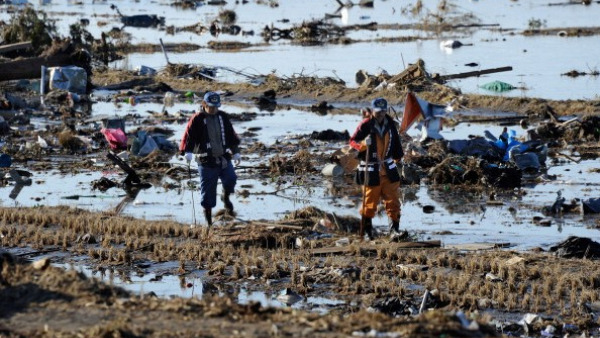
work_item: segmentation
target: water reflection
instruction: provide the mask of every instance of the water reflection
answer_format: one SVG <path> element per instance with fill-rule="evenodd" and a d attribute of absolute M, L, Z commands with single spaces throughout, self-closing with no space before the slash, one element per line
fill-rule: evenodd
<path fill-rule="evenodd" d="M 297 309 L 309 309 L 312 311 L 320 313 L 326 313 L 330 307 L 339 306 L 345 304 L 345 301 L 321 297 L 312 297 L 302 298 L 290 303 L 286 302 L 284 297 L 279 296 L 284 295 L 285 290 L 275 295 L 260 291 L 249 291 L 242 288 L 239 293 L 237 299 L 240 304 L 247 304 L 250 302 L 259 302 L 264 307 L 289 307 Z"/>
<path fill-rule="evenodd" d="M 600 44 L 595 43 L 596 36 L 572 38 L 551 35 L 538 37 L 521 36 L 521 32 L 528 28 L 533 9 L 538 17 L 549 17 L 546 28 L 593 27 L 597 24 L 595 13 L 585 6 L 548 6 L 546 0 L 534 0 L 526 2 L 464 2 L 450 13 L 437 13 L 438 0 L 423 0 L 421 13 L 414 12 L 410 5 L 400 6 L 395 1 L 382 1 L 372 8 L 357 6 L 339 8 L 339 3 L 328 1 L 313 7 L 306 1 L 279 1 L 277 7 L 266 6 L 260 2 L 241 5 L 231 2 L 221 6 L 192 6 L 188 9 L 145 1 L 118 4 L 123 18 L 138 17 L 154 17 L 157 12 L 156 23 L 163 16 L 170 29 L 163 30 L 128 27 L 132 43 L 158 43 L 161 38 L 168 44 L 188 43 L 192 41 L 201 46 L 231 38 L 256 46 L 235 52 L 207 48 L 170 55 L 170 63 L 188 63 L 192 60 L 202 60 L 202 64 L 223 66 L 241 70 L 252 69 L 259 74 L 279 73 L 282 77 L 308 73 L 330 77 L 333 71 L 350 86 L 355 86 L 354 77 L 359 68 L 374 73 L 377 68 L 384 68 L 390 73 L 399 73 L 409 63 L 419 59 L 426 60 L 430 73 L 453 74 L 468 71 L 466 64 L 478 63 L 482 69 L 511 65 L 516 71 L 452 81 L 452 85 L 467 93 L 480 93 L 479 85 L 494 80 L 515 84 L 521 83 L 528 88 L 527 92 L 514 91 L 505 95 L 560 99 L 593 98 L 597 96 L 599 77 L 575 79 L 558 75 L 565 72 L 564 65 L 568 64 L 571 69 L 586 70 L 598 67 L 590 57 L 572 58 L 572 50 L 586 50 L 586 55 L 599 55 Z M 381 28 L 374 30 L 365 29 L 348 31 L 348 38 L 366 42 L 309 47 L 295 46 L 286 41 L 263 43 L 260 32 L 264 29 L 264 22 L 255 18 L 281 18 L 281 28 L 290 29 L 310 19 L 322 19 L 335 25 L 346 26 L 376 22 Z M 86 27 L 97 40 L 113 24 L 121 24 L 121 20 L 106 2 L 54 2 L 41 0 L 30 5 L 51 13 L 60 34 L 68 35 L 70 25 L 92 14 L 109 25 L 91 23 Z M 449 55 L 440 49 L 439 40 L 453 38 L 456 32 L 428 32 L 415 29 L 415 25 L 422 25 L 427 18 L 424 12 L 443 16 L 445 20 L 460 22 L 462 17 L 473 17 L 485 26 L 462 29 L 461 34 L 467 41 L 476 41 L 473 46 L 451 50 Z M 165 58 L 162 51 L 150 54 L 131 54 L 124 60 L 116 61 L 112 66 L 130 69 L 143 65 L 158 69 L 165 67 Z M 181 31 L 177 29 L 199 25 L 207 28 L 218 17 L 221 11 L 233 11 L 238 16 L 233 29 L 214 28 L 215 35 Z M 2 11 L 0 20 L 8 22 L 14 14 L 10 11 Z M 407 36 L 416 38 L 406 42 L 381 42 L 386 39 L 395 40 Z M 217 32 L 237 33 L 235 36 L 221 37 Z M 257 33 L 240 35 L 240 31 Z M 496 56 L 492 59 L 488 58 L 491 52 Z M 20 0 L 12 3 L 26 4 Z M 396 29 L 385 29 L 386 25 Z M 248 57 L 251 52 L 255 57 Z"/>
<path fill-rule="evenodd" d="M 594 161 L 583 161 L 579 163 L 551 163 L 547 174 L 558 178 L 553 181 L 541 181 L 514 191 L 496 192 L 500 205 L 488 205 L 490 191 L 463 192 L 450 185 L 436 189 L 425 185 L 403 186 L 402 227 L 441 240 L 445 243 L 460 243 L 484 239 L 511 242 L 524 248 L 561 241 L 566 235 L 597 236 L 595 215 L 566 215 L 554 217 L 550 227 L 540 227 L 532 221 L 534 216 L 540 216 L 543 207 L 554 203 L 557 191 L 562 189 L 565 199 L 600 197 L 600 179 L 591 174 L 598 164 Z M 239 172 L 239 187 L 233 200 L 240 219 L 247 220 L 255 219 L 276 220 L 289 212 L 313 205 L 326 212 L 344 216 L 358 217 L 357 206 L 360 201 L 360 188 L 353 184 L 350 176 L 326 177 L 317 172 L 310 175 L 284 175 L 272 180 L 257 179 L 257 172 L 268 167 L 268 159 L 276 154 L 268 152 L 271 146 L 285 144 L 296 145 L 304 136 L 333 126 L 337 132 L 352 131 L 360 119 L 360 115 L 320 115 L 295 109 L 276 110 L 272 113 L 262 113 L 257 107 L 224 102 L 224 110 L 241 118 L 234 121 L 236 129 L 252 134 L 244 139 L 243 155 L 245 162 Z M 143 190 L 125 191 L 113 188 L 100 194 L 93 190 L 93 182 L 103 178 L 119 182 L 125 177 L 117 170 L 74 173 L 57 170 L 33 170 L 32 185 L 25 188 L 12 185 L 0 187 L 0 203 L 7 206 L 68 205 L 95 211 L 117 210 L 124 215 L 142 218 L 174 220 L 186 224 L 192 224 L 195 216 L 190 212 L 191 194 L 188 188 L 163 188 L 163 186 L 182 185 L 168 178 L 153 183 L 153 187 Z M 92 118 L 110 113 L 119 116 L 142 116 L 147 111 L 160 111 L 163 101 L 116 106 L 111 102 L 99 102 L 92 105 Z M 497 131 L 499 127 L 494 125 L 462 123 L 441 132 L 446 139 L 460 139 L 470 135 L 482 135 L 485 129 Z M 174 134 L 168 139 L 178 144 L 186 122 L 165 121 L 163 127 L 171 129 Z M 344 146 L 346 142 L 331 142 L 316 141 L 323 150 L 324 156 Z M 197 108 L 195 103 L 173 102 L 173 111 L 186 113 Z M 107 162 L 102 153 L 85 158 L 101 167 Z M 381 229 L 387 229 L 387 219 L 377 216 L 373 223 Z M 168 161 L 174 165 L 185 165 L 184 160 L 176 156 Z M 72 196 L 74 191 L 86 198 L 62 200 L 61 196 Z M 33 122 L 39 127 L 52 122 L 38 119 Z M 441 236 L 431 234 L 450 230 L 454 235 Z M 423 206 L 433 206 L 433 213 L 424 213 Z M 52 158 L 65 164 L 74 158 Z M 262 144 L 261 150 L 254 150 L 253 144 Z"/>

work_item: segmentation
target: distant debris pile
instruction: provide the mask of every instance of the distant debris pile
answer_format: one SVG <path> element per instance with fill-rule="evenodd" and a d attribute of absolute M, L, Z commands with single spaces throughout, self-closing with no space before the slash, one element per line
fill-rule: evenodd
<path fill-rule="evenodd" d="M 181 64 L 168 64 L 164 71 L 167 74 L 172 77 L 190 78 L 195 79 L 214 80 L 217 75 L 217 69 L 212 67 L 206 67 L 197 65 Z"/>
<path fill-rule="evenodd" d="M 431 74 L 426 71 L 425 63 L 422 59 L 418 59 L 416 63 L 410 65 L 403 71 L 393 76 L 384 71 L 377 75 L 370 75 L 363 70 L 359 70 L 356 74 L 355 79 L 360 86 L 366 88 L 372 88 L 376 90 L 389 89 L 396 88 L 400 91 L 405 90 L 418 92 L 430 90 L 433 85 L 440 84 L 444 84 L 447 80 L 459 78 L 463 78 L 507 71 L 512 71 L 512 67 L 510 66 L 474 71 L 447 75 L 442 75 L 435 73 Z"/>
<path fill-rule="evenodd" d="M 368 74 L 365 70 L 360 70 L 356 73 L 355 78 L 356 82 L 362 87 L 367 88 L 373 88 L 377 90 L 396 88 L 404 89 L 404 87 L 408 87 L 408 89 L 417 92 L 422 91 L 433 84 L 434 82 L 441 83 L 440 81 L 436 81 L 437 77 L 437 74 L 430 75 L 425 68 L 425 63 L 422 59 L 418 59 L 414 64 L 410 64 L 405 70 L 393 76 L 384 71 L 380 72 L 379 74 L 373 75 Z"/>
<path fill-rule="evenodd" d="M 332 39 L 337 39 L 345 35 L 345 30 L 340 27 L 322 20 L 316 20 L 309 22 L 304 22 L 301 24 L 288 29 L 282 29 L 272 26 L 265 26 L 261 34 L 265 41 L 276 41 L 281 39 L 290 40 L 305 45 L 317 45 L 325 43 Z"/>

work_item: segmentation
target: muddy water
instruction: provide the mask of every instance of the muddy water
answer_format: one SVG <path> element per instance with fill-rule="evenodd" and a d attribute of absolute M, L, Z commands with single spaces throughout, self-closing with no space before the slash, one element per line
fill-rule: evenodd
<path fill-rule="evenodd" d="M 154 296 L 163 298 L 178 297 L 186 298 L 197 297 L 202 297 L 205 292 L 203 282 L 206 278 L 206 270 L 195 270 L 187 273 L 184 277 L 171 273 L 178 268 L 178 263 L 170 262 L 152 264 L 151 270 L 141 277 L 134 274 L 120 275 L 108 269 L 102 272 L 92 270 L 84 266 L 68 264 L 54 264 L 67 270 L 73 269 L 90 277 L 96 278 L 110 285 L 118 286 L 135 293 L 148 297 Z M 286 297 L 285 283 L 281 283 L 281 291 L 273 293 L 268 293 L 260 291 L 251 291 L 242 286 L 236 293 L 237 301 L 241 304 L 246 304 L 250 302 L 258 302 L 265 307 L 288 307 L 309 310 L 314 312 L 325 313 L 332 307 L 347 303 L 343 301 L 330 298 L 314 296 L 306 297 Z"/>
<path fill-rule="evenodd" d="M 203 5 L 187 10 L 177 8 L 164 1 L 145 1 L 137 2 L 121 1 L 113 2 L 124 15 L 149 14 L 164 16 L 167 26 L 180 27 L 198 24 L 207 27 L 221 10 L 235 10 L 238 24 L 246 32 L 252 31 L 254 35 L 235 36 L 224 34 L 214 37 L 207 33 L 199 34 L 182 32 L 171 35 L 163 29 L 125 27 L 124 31 L 132 35 L 131 42 L 157 44 L 160 37 L 166 43 L 192 43 L 201 46 L 199 50 L 186 53 L 169 53 L 169 61 L 177 63 L 188 63 L 230 68 L 255 75 L 274 72 L 279 76 L 310 75 L 336 77 L 345 81 L 349 87 L 355 87 L 354 74 L 361 69 L 373 74 L 384 70 L 391 74 L 399 73 L 410 63 L 423 59 L 429 72 L 445 75 L 508 66 L 514 67 L 512 71 L 450 81 L 451 85 L 467 93 L 495 94 L 479 87 L 484 84 L 498 79 L 519 88 L 499 95 L 533 97 L 552 99 L 597 99 L 600 92 L 600 79 L 597 75 L 574 78 L 560 75 L 572 70 L 587 72 L 597 71 L 600 65 L 595 56 L 600 55 L 600 47 L 595 36 L 571 38 L 552 36 L 525 37 L 520 33 L 538 23 L 541 28 L 596 27 L 600 5 L 596 3 L 587 6 L 542 0 L 493 2 L 486 1 L 446 2 L 443 13 L 438 6 L 442 3 L 435 0 L 423 0 L 423 8 L 417 15 L 410 12 L 415 4 L 390 1 L 376 1 L 374 8 L 353 7 L 340 9 L 335 1 L 324 1 L 316 7 L 308 1 L 281 0 L 276 8 L 253 2 L 243 5 L 231 2 L 224 6 L 211 6 Z M 386 29 L 350 31 L 347 36 L 360 42 L 347 45 L 299 46 L 283 39 L 265 44 L 259 34 L 266 25 L 273 24 L 275 28 L 287 29 L 306 21 L 325 18 L 325 14 L 340 14 L 339 18 L 330 19 L 331 23 L 341 26 L 376 22 L 382 25 L 409 25 L 421 23 L 437 15 L 454 24 L 482 24 L 491 26 L 440 32 L 409 29 L 397 30 Z M 49 0 L 31 5 L 47 12 L 56 21 L 60 34 L 68 35 L 68 26 L 84 18 L 90 20 L 89 30 L 96 38 L 113 27 L 122 28 L 118 17 L 108 2 L 63 2 Z M 167 64 L 163 53 L 149 54 L 131 54 L 124 60 L 114 63 L 114 67 L 134 69 L 142 64 L 160 70 Z M 219 51 L 206 48 L 208 41 L 234 41 L 250 43 L 256 46 L 238 51 Z M 457 49 L 440 48 L 440 43 L 452 38 L 468 45 Z M 414 37 L 411 42 L 382 43 L 377 38 Z M 245 81 L 227 70 L 218 75 L 223 80 Z M 0 7 L 0 20 L 8 20 L 12 14 L 8 7 Z M 476 63 L 474 67 L 465 66 L 469 63 Z"/>
<path fill-rule="evenodd" d="M 596 238 L 599 230 L 593 229 L 597 220 L 593 217 L 576 214 L 553 218 L 549 227 L 541 227 L 534 222 L 534 217 L 542 217 L 541 208 L 552 205 L 559 190 L 567 200 L 600 197 L 600 177 L 592 170 L 597 169 L 596 161 L 584 161 L 578 164 L 568 162 L 553 164 L 548 161 L 548 175 L 557 177 L 555 181 L 526 183 L 522 191 L 509 191 L 498 195 L 503 205 L 487 205 L 488 193 L 474 194 L 453 191 L 452 185 L 435 190 L 425 185 L 403 188 L 402 227 L 418 234 L 421 239 L 440 239 L 444 245 L 479 242 L 508 243 L 519 250 L 538 246 L 547 247 L 572 235 Z M 317 175 L 316 180 L 323 180 L 323 184 L 302 186 L 289 184 L 282 186 L 256 179 L 252 171 L 241 168 L 238 172 L 239 178 L 237 190 L 246 189 L 251 193 L 248 197 L 235 196 L 234 201 L 239 221 L 260 219 L 275 220 L 292 211 L 308 206 L 314 206 L 339 215 L 358 215 L 357 209 L 360 202 L 360 194 L 340 195 L 335 188 L 348 185 L 348 180 Z M 121 182 L 124 178 L 120 169 L 116 168 L 112 171 L 97 171 L 80 174 L 63 174 L 56 171 L 34 172 L 33 185 L 24 187 L 14 199 L 10 197 L 13 186 L 0 188 L 0 203 L 5 206 L 70 205 L 96 211 L 112 210 L 127 196 L 122 189 L 113 188 L 105 192 L 93 191 L 90 183 L 103 177 Z M 348 130 L 351 134 L 361 118 L 357 115 L 321 115 L 294 109 L 265 112 L 249 106 L 224 104 L 223 109 L 233 114 L 245 112 L 257 113 L 258 117 L 253 121 L 233 123 L 239 133 L 262 126 L 255 136 L 243 140 L 245 148 L 257 141 L 269 145 L 330 128 L 339 131 Z M 123 210 L 123 214 L 149 219 L 167 219 L 189 224 L 205 224 L 199 205 L 199 192 L 188 188 L 187 179 L 180 183 L 166 177 L 163 182 L 154 182 L 154 187 L 142 191 Z M 93 106 L 94 114 L 105 115 L 110 113 L 115 115 L 134 114 L 145 117 L 148 111 L 162 111 L 163 105 L 145 102 L 135 106 L 98 103 Z M 471 135 L 483 135 L 484 129 L 498 135 L 502 127 L 492 125 L 460 123 L 454 127 L 442 130 L 442 135 L 447 139 L 463 139 Z M 243 153 L 243 166 L 267 165 L 267 159 Z M 331 143 L 319 143 L 315 141 L 326 155 L 344 146 L 345 142 Z M 172 113 L 193 111 L 197 103 L 180 103 L 169 109 Z M 174 131 L 173 141 L 179 143 L 185 124 L 164 125 Z M 374 218 L 374 225 L 384 233 L 388 227 L 385 215 Z M 162 187 L 165 183 L 182 184 L 180 189 L 167 189 Z M 422 208 L 427 205 L 435 206 L 434 213 L 424 213 Z M 186 167 L 181 158 L 172 157 L 171 162 Z M 419 133 L 412 128 L 408 133 L 416 137 Z M 101 157 L 92 157 L 100 163 L 107 161 Z M 518 136 L 525 132 L 515 125 Z M 133 130 L 138 125 L 127 125 L 128 130 Z"/>

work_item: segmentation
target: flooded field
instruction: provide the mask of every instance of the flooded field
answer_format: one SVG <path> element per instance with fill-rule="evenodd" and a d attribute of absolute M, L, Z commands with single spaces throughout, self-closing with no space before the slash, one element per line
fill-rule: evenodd
<path fill-rule="evenodd" d="M 534 247 L 547 247 L 571 235 L 587 237 L 599 236 L 594 215 L 571 214 L 555 218 L 550 226 L 540 227 L 533 218 L 542 216 L 542 208 L 553 204 L 559 191 L 569 201 L 575 198 L 583 199 L 600 197 L 600 178 L 596 172 L 599 168 L 595 160 L 576 163 L 565 161 L 549 165 L 547 175 L 558 177 L 551 181 L 535 180 L 524 184 L 522 190 L 502 193 L 503 204 L 486 206 L 486 192 L 467 194 L 461 190 L 453 193 L 451 186 L 432 188 L 426 184 L 403 186 L 402 227 L 417 233 L 423 238 L 440 240 L 446 245 L 469 242 L 510 243 L 511 248 L 530 249 Z M 238 172 L 239 177 L 238 190 L 247 190 L 250 194 L 234 197 L 238 217 L 242 220 L 276 220 L 293 211 L 311 206 L 317 206 L 327 212 L 335 212 L 340 215 L 357 216 L 361 198 L 358 190 L 349 195 L 346 187 L 353 186 L 348 177 L 329 177 L 316 173 L 310 174 L 312 183 L 303 185 L 283 184 L 278 180 L 268 183 L 257 179 L 255 167 L 268 167 L 268 160 L 275 155 L 257 156 L 249 152 L 243 152 L 244 160 Z M 124 179 L 123 172 L 117 167 L 108 171 L 104 169 L 108 160 L 101 153 L 83 158 L 96 161 L 102 169 L 75 173 L 63 173 L 59 170 L 33 171 L 34 184 L 23 188 L 15 199 L 10 197 L 13 186 L 0 187 L 3 196 L 0 200 L 3 206 L 67 205 L 95 211 L 113 210 L 127 196 L 124 190 L 116 188 L 103 192 L 93 189 L 93 182 L 103 177 L 119 181 Z M 312 132 L 330 128 L 340 131 L 352 132 L 360 120 L 360 115 L 321 115 L 295 109 L 276 110 L 272 112 L 264 112 L 255 107 L 232 105 L 223 107 L 230 114 L 255 113 L 259 116 L 253 121 L 234 123 L 240 135 L 255 128 L 261 128 L 255 136 L 243 140 L 244 149 L 257 142 L 269 145 L 308 137 Z M 166 176 L 161 182 L 155 182 L 151 188 L 142 191 L 121 211 L 125 215 L 151 220 L 170 220 L 186 224 L 205 223 L 200 208 L 193 209 L 191 205 L 194 192 L 190 190 L 187 178 L 179 182 Z M 162 104 L 142 103 L 135 106 L 96 103 L 92 115 L 110 112 L 118 116 L 133 115 L 143 116 L 152 111 L 161 111 Z M 451 129 L 441 131 L 446 140 L 463 139 L 470 135 L 483 136 L 485 130 L 499 132 L 500 128 L 490 124 L 461 123 Z M 315 152 L 326 158 L 347 143 L 315 141 Z M 173 141 L 179 143 L 185 124 L 169 124 L 168 128 L 174 131 Z M 176 105 L 169 109 L 173 111 L 191 111 L 198 103 Z M 375 228 L 387 229 L 387 218 L 384 214 L 374 220 Z M 186 164 L 182 157 L 175 156 L 169 162 L 186 169 Z M 429 214 L 422 212 L 425 205 L 434 206 L 435 211 Z M 181 185 L 178 189 L 164 188 L 170 184 Z M 517 132 L 524 133 L 520 126 L 512 126 Z M 417 138 L 418 131 L 410 129 L 410 134 Z M 322 170 L 325 164 L 317 164 L 316 171 Z M 200 196 L 196 190 L 196 203 Z M 62 161 L 58 155 L 56 161 Z"/>
<path fill-rule="evenodd" d="M 97 40 L 104 35 L 126 53 L 102 66 L 94 63 L 93 89 L 79 101 L 39 102 L 39 80 L 5 82 L 2 95 L 23 94 L 22 108 L 0 111 L 11 122 L 10 131 L 1 137 L 2 152 L 13 156 L 0 185 L 0 316 L 0 335 L 123 335 L 142 336 L 197 335 L 200 324 L 208 336 L 422 336 L 488 336 L 501 335 L 554 336 L 598 334 L 600 272 L 595 260 L 600 258 L 598 213 L 582 205 L 600 198 L 599 127 L 600 100 L 598 3 L 533 1 L 417 1 L 409 3 L 387 0 L 353 2 L 323 1 L 317 6 L 308 1 L 146 1 L 87 2 L 46 0 L 32 3 L 0 1 L 0 21 L 6 24 L 27 7 L 45 12 L 59 35 L 68 35 L 77 22 Z M 352 134 L 362 118 L 358 111 L 379 95 L 389 100 L 394 120 L 401 122 L 407 92 L 415 92 L 446 108 L 441 142 L 421 145 L 419 130 L 410 127 L 404 140 L 406 169 L 417 165 L 421 179 L 401 184 L 401 228 L 411 235 L 406 241 L 389 241 L 387 217 L 382 209 L 372 221 L 379 236 L 371 242 L 356 237 L 362 194 L 349 172 L 334 177 L 323 172 L 349 140 L 319 139 L 313 135 L 326 131 Z M 242 142 L 238 181 L 232 200 L 236 214 L 227 216 L 218 200 L 214 225 L 209 232 L 200 206 L 196 163 L 189 167 L 177 151 L 164 151 L 145 156 L 123 155 L 150 187 L 131 189 L 125 182 L 125 172 L 105 156 L 109 145 L 98 139 L 99 120 L 121 118 L 131 140 L 139 129 L 157 131 L 178 146 L 189 118 L 198 109 L 204 91 L 217 90 Z M 450 153 L 448 141 L 473 140 L 500 135 L 504 126 L 523 142 L 537 136 L 550 151 L 542 168 L 507 170 L 516 165 Z M 208 79 L 165 73 L 179 65 L 196 65 L 216 70 Z M 145 28 L 125 26 L 125 17 L 157 14 L 165 23 Z M 422 59 L 426 75 L 406 82 L 390 80 Z M 523 176 L 513 188 L 496 184 L 485 174 L 497 169 L 510 181 L 512 172 Z M 391 82 L 372 86 L 356 82 L 358 71 L 386 77 Z M 68 127 L 86 146 L 68 149 L 64 141 Z M 515 89 L 495 92 L 481 87 L 494 80 L 509 83 Z M 316 41 L 297 40 L 298 26 L 315 29 Z M 160 72 L 151 81 L 136 73 L 142 65 Z M 435 82 L 436 77 L 477 71 L 485 73 Z M 20 170 L 28 184 L 17 184 L 12 169 Z M 115 188 L 99 189 L 99 182 L 116 182 Z M 443 47 L 450 41 L 460 41 L 460 48 Z M 484 71 L 509 66 L 512 71 Z M 592 240 L 581 244 L 572 238 Z"/>
<path fill-rule="evenodd" d="M 351 6 L 341 8 L 335 0 L 326 1 L 315 7 L 301 1 L 230 2 L 221 6 L 208 5 L 201 0 L 187 10 L 168 2 L 143 0 L 138 2 L 59 2 L 55 1 L 31 2 L 31 6 L 44 11 L 54 20 L 60 33 L 68 35 L 68 26 L 89 19 L 88 31 L 97 38 L 104 32 L 114 29 L 122 30 L 132 44 L 143 43 L 157 45 L 160 38 L 167 44 L 187 43 L 197 45 L 199 49 L 183 53 L 169 53 L 169 61 L 175 63 L 190 63 L 231 69 L 253 75 L 265 75 L 273 72 L 279 76 L 290 77 L 299 74 L 314 76 L 340 78 L 350 87 L 357 86 L 353 75 L 361 69 L 373 74 L 384 71 L 394 75 L 419 59 L 425 60 L 428 71 L 445 75 L 509 66 L 513 67 L 512 71 L 453 80 L 448 84 L 465 92 L 490 95 L 495 93 L 478 87 L 494 80 L 507 82 L 518 88 L 501 95 L 555 99 L 598 99 L 600 80 L 598 76 L 572 77 L 561 75 L 573 70 L 587 73 L 598 72 L 600 65 L 594 56 L 600 54 L 595 28 L 598 4 L 593 2 L 588 7 L 571 1 L 557 2 L 543 0 L 490 2 L 482 1 L 455 2 L 430 0 L 414 2 L 376 1 L 373 7 Z M 325 22 L 342 27 L 377 23 L 377 29 L 350 30 L 346 35 L 356 43 L 309 46 L 298 45 L 287 39 L 271 40 L 265 43 L 261 34 L 266 25 L 286 30 L 307 21 L 325 19 L 329 13 L 336 16 Z M 140 66 L 149 66 L 161 71 L 167 64 L 163 52 L 132 54 L 111 66 L 133 70 Z M 207 30 L 220 13 L 229 10 L 236 12 L 236 23 L 245 34 L 212 36 Z M 123 15 L 155 15 L 165 18 L 165 25 L 157 28 L 123 27 L 112 5 L 116 5 Z M 208 47 L 210 41 L 248 43 L 248 47 L 233 51 Z M 19 6 L 4 6 L 0 14 L 0 20 L 8 21 Z M 181 28 L 191 26 L 204 27 L 203 33 L 174 32 L 168 28 Z M 456 49 L 440 47 L 447 40 L 459 40 L 464 46 Z M 239 75 L 223 69 L 219 76 L 226 80 L 239 80 Z M 441 17 L 454 29 L 436 30 L 436 21 Z M 562 32 L 582 30 L 575 36 L 561 36 Z M 533 35 L 524 35 L 526 30 L 534 30 Z M 580 51 L 575 58 L 572 51 Z M 588 28 L 592 34 L 583 34 Z"/>

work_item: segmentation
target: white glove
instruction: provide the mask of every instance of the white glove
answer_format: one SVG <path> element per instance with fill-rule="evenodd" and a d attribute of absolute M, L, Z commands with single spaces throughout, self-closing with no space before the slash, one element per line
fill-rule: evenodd
<path fill-rule="evenodd" d="M 240 163 L 241 159 L 241 155 L 238 153 L 234 154 L 233 153 L 232 160 L 233 160 L 235 165 L 238 166 Z"/>
<path fill-rule="evenodd" d="M 184 157 L 185 157 L 186 162 L 189 164 L 193 158 L 193 154 L 190 152 L 186 152 Z"/>

